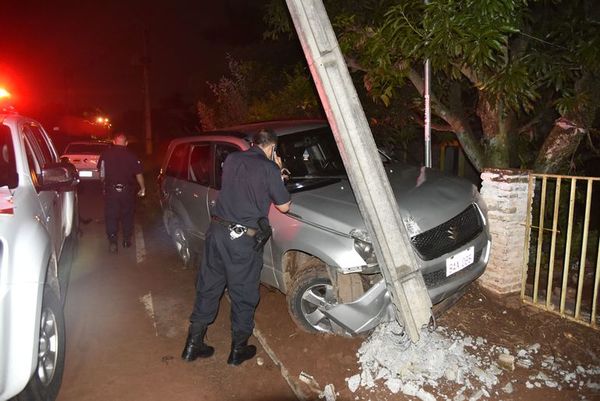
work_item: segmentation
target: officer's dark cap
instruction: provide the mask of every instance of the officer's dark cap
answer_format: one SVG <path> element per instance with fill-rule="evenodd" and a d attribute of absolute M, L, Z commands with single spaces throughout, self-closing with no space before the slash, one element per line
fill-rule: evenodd
<path fill-rule="evenodd" d="M 270 129 L 265 128 L 260 130 L 254 134 L 252 140 L 254 145 L 258 145 L 275 144 L 277 143 L 278 138 L 275 132 Z"/>

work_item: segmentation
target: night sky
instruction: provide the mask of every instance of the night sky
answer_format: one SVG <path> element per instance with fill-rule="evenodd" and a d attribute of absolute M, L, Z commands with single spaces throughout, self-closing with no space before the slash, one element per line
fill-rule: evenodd
<path fill-rule="evenodd" d="M 215 80 L 223 74 L 226 64 L 225 54 L 260 41 L 264 29 L 259 8 L 261 3 L 240 0 L 194 1 L 183 0 L 161 1 L 119 0 L 97 1 L 33 1 L 22 0 L 10 2 L 3 2 L 0 13 L 0 85 L 7 85 L 15 96 L 15 101 L 21 109 L 35 113 L 52 104 L 71 110 L 97 107 L 113 115 L 142 107 L 142 79 L 141 68 L 138 61 L 143 53 L 143 28 L 147 27 L 151 64 L 151 90 L 153 105 L 160 104 L 161 100 L 178 93 L 192 101 L 207 91 L 206 80 Z"/>

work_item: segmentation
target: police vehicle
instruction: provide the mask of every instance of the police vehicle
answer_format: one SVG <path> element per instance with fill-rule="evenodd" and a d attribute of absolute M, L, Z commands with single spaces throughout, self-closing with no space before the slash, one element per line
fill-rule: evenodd
<path fill-rule="evenodd" d="M 58 393 L 63 373 L 65 350 L 65 332 L 63 309 L 71 262 L 77 243 L 77 197 L 75 189 L 77 174 L 73 165 L 60 161 L 54 145 L 42 126 L 34 120 L 5 109 L 0 114 L 0 361 L 0 400 L 54 400 Z"/>

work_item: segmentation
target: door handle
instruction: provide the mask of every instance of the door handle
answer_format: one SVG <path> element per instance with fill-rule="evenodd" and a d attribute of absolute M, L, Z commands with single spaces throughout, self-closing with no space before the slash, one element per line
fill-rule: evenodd
<path fill-rule="evenodd" d="M 216 205 L 216 201 L 215 200 L 211 200 L 210 202 L 209 200 L 209 205 L 210 207 L 214 207 Z"/>

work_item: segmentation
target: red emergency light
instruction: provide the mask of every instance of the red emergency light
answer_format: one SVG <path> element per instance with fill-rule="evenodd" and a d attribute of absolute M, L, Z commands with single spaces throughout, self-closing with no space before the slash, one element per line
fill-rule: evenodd
<path fill-rule="evenodd" d="M 9 112 L 13 112 L 15 111 L 13 106 L 10 102 L 12 97 L 9 91 L 2 87 L 0 87 L 0 112 L 4 112 L 5 113 Z"/>

